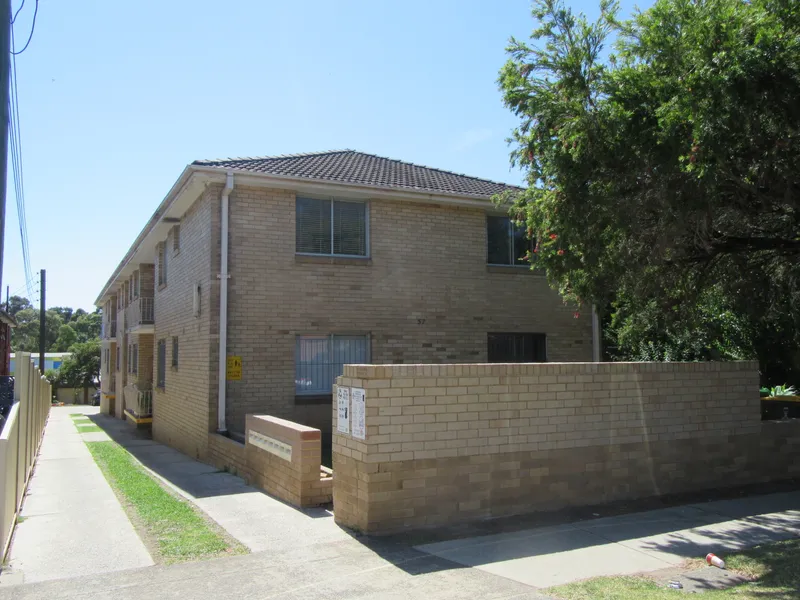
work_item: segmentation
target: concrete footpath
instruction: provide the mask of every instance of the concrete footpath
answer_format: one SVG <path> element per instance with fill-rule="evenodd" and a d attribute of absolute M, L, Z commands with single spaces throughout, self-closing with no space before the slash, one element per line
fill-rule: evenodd
<path fill-rule="evenodd" d="M 709 551 L 721 556 L 731 552 L 761 544 L 800 536 L 800 492 L 783 493 L 688 505 L 512 532 L 420 545 L 417 549 L 466 567 L 471 567 L 539 588 L 545 588 L 591 577 L 646 573 L 679 566 L 688 558 L 702 559 Z"/>
<path fill-rule="evenodd" d="M 0 576 L 0 584 L 36 582 L 123 570 L 152 565 L 152 560 L 108 483 L 86 447 L 84 440 L 108 439 L 104 433 L 79 433 L 69 414 L 78 412 L 94 414 L 99 408 L 86 406 L 64 406 L 51 409 L 42 444 L 29 485 L 11 547 L 8 565 Z"/>
<path fill-rule="evenodd" d="M 80 438 L 108 439 L 106 433 L 78 434 L 68 415 L 82 407 L 54 408 L 43 446 L 11 555 L 12 573 L 0 576 L 0 600 L 101 599 L 124 600 L 170 598 L 186 600 L 222 597 L 302 599 L 358 598 L 447 600 L 465 598 L 500 600 L 548 600 L 548 587 L 595 576 L 652 572 L 679 567 L 686 558 L 702 558 L 709 550 L 723 556 L 743 547 L 800 536 L 800 491 L 696 504 L 585 520 L 554 526 L 534 527 L 523 517 L 492 522 L 492 535 L 475 535 L 479 526 L 378 538 L 359 537 L 337 527 L 327 509 L 297 510 L 245 484 L 240 478 L 217 470 L 151 440 L 121 421 L 93 413 L 91 418 L 169 486 L 192 501 L 254 552 L 248 555 L 166 566 L 153 564 Z"/>
<path fill-rule="evenodd" d="M 12 600 L 37 600 L 70 598 L 123 600 L 169 598 L 190 600 L 223 597 L 247 599 L 280 598 L 285 600 L 374 599 L 426 598 L 432 600 L 475 598 L 495 600 L 549 600 L 547 586 L 595 576 L 647 572 L 681 564 L 686 558 L 698 558 L 711 549 L 722 556 L 735 549 L 800 535 L 800 491 L 678 507 L 586 521 L 578 523 L 463 539 L 413 548 L 398 539 L 348 537 L 340 541 L 294 546 L 292 541 L 255 554 L 166 567 L 161 566 L 69 580 L 0 588 L 0 598 Z"/>
<path fill-rule="evenodd" d="M 314 544 L 346 540 L 350 536 L 334 523 L 332 512 L 323 508 L 297 509 L 245 483 L 243 479 L 191 458 L 169 447 L 149 439 L 125 422 L 105 415 L 96 415 L 93 420 L 167 486 L 197 506 L 231 535 L 254 552 L 281 550 L 285 551 Z"/>

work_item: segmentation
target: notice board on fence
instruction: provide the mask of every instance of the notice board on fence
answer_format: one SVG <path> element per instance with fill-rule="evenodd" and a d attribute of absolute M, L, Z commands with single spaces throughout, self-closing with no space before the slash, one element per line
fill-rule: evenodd
<path fill-rule="evenodd" d="M 350 418 L 350 388 L 340 386 L 337 389 L 337 430 L 341 433 L 350 433 L 350 428 L 349 424 Z"/>

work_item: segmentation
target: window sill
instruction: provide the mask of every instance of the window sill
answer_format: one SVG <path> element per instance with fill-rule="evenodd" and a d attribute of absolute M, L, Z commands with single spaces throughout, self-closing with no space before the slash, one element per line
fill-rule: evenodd
<path fill-rule="evenodd" d="M 295 254 L 295 264 L 303 263 L 322 264 L 345 265 L 350 265 L 369 266 L 373 263 L 370 257 L 351 257 L 337 256 L 315 255 Z"/>
<path fill-rule="evenodd" d="M 487 265 L 486 268 L 488 273 L 503 274 L 514 274 L 521 275 L 525 274 L 535 276 L 545 276 L 545 271 L 542 269 L 531 269 L 527 266 L 518 266 L 510 265 L 506 266 L 500 265 Z"/>
<path fill-rule="evenodd" d="M 159 292 L 164 291 L 162 290 L 166 289 L 167 285 L 166 283 L 161 283 L 163 284 L 159 284 L 158 289 Z"/>
<path fill-rule="evenodd" d="M 295 395 L 295 405 L 319 405 L 332 404 L 332 394 L 324 394 L 314 395 L 311 394 L 307 395 Z"/>

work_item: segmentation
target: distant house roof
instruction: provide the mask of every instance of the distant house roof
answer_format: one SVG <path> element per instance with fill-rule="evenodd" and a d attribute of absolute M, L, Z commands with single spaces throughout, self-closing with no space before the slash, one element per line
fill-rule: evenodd
<path fill-rule="evenodd" d="M 351 150 L 337 150 L 324 152 L 253 158 L 236 158 L 194 161 L 193 165 L 226 169 L 232 169 L 272 175 L 278 175 L 328 181 L 438 193 L 460 194 L 490 197 L 505 191 L 521 190 L 521 188 L 506 184 Z"/>
<path fill-rule="evenodd" d="M 0 310 L 0 322 L 7 324 L 12 327 L 16 327 L 17 323 L 14 317 L 10 314 L 5 311 Z"/>

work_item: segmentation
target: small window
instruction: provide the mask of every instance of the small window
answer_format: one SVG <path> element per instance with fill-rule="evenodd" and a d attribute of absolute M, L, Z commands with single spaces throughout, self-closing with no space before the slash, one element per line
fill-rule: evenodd
<path fill-rule="evenodd" d="M 166 339 L 162 339 L 158 341 L 157 354 L 157 387 L 161 388 L 165 388 L 166 368 Z"/>
<path fill-rule="evenodd" d="M 296 198 L 296 253 L 348 256 L 367 256 L 367 215 L 366 204 L 362 202 L 350 202 L 335 200 L 324 200 L 305 198 Z"/>
<path fill-rule="evenodd" d="M 122 347 L 118 346 L 116 352 L 116 371 L 118 372 L 120 371 L 121 363 L 121 348 Z"/>
<path fill-rule="evenodd" d="M 138 344 L 132 344 L 129 348 L 129 372 L 133 374 L 138 374 Z"/>
<path fill-rule="evenodd" d="M 158 244 L 158 285 L 161 286 L 166 285 L 167 281 L 167 259 L 166 244 L 163 242 Z"/>
<path fill-rule="evenodd" d="M 345 364 L 363 364 L 368 362 L 368 335 L 328 335 L 326 336 L 297 336 L 296 341 L 296 374 L 295 381 L 297 394 L 331 394 L 335 378 L 341 375 Z"/>
<path fill-rule="evenodd" d="M 172 230 L 173 238 L 173 254 L 179 253 L 180 249 L 180 225 L 175 225 Z"/>
<path fill-rule="evenodd" d="M 140 273 L 138 270 L 133 273 L 133 299 L 138 298 L 140 293 Z"/>
<path fill-rule="evenodd" d="M 487 216 L 486 222 L 487 236 L 487 263 L 491 265 L 520 266 L 527 266 L 527 261 L 523 258 L 534 247 L 533 240 L 528 240 L 525 225 L 516 225 L 509 217 L 495 216 Z"/>
<path fill-rule="evenodd" d="M 546 362 L 546 335 L 538 333 L 488 333 L 488 363 L 519 363 Z"/>
<path fill-rule="evenodd" d="M 171 366 L 176 369 L 178 368 L 179 344 L 178 337 L 172 337 L 172 349 Z"/>

